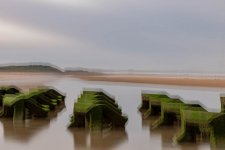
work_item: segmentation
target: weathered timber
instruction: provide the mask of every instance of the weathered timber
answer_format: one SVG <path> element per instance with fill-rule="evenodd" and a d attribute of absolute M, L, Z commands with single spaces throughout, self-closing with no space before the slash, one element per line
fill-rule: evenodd
<path fill-rule="evenodd" d="M 13 94 L 20 93 L 20 89 L 14 86 L 3 86 L 1 87 L 0 88 L 0 106 L 2 106 L 2 103 L 4 95 L 9 94 Z"/>
<path fill-rule="evenodd" d="M 29 114 L 34 117 L 47 117 L 49 111 L 53 110 L 59 105 L 63 103 L 64 101 L 65 96 L 56 91 L 57 90 L 46 88 L 40 88 L 38 89 L 32 90 L 26 93 L 14 94 L 8 94 L 4 96 L 3 101 L 3 107 L 0 112 L 0 116 L 3 117 L 12 117 L 14 121 L 15 120 L 22 120 L 26 119 L 26 114 Z"/>
<path fill-rule="evenodd" d="M 225 126 L 224 99 L 225 99 L 222 95 L 220 99 L 221 101 L 221 112 L 209 112 L 204 109 L 200 108 L 185 107 L 184 109 L 181 109 L 181 127 L 177 134 L 175 135 L 174 140 L 177 142 L 192 141 L 196 141 L 197 139 L 197 135 L 204 139 L 204 138 L 208 138 L 210 139 L 210 143 L 212 147 L 225 147 L 225 130 L 224 126 Z"/>
<path fill-rule="evenodd" d="M 159 119 L 152 123 L 151 128 L 152 130 L 160 125 L 173 125 L 174 121 L 179 119 L 180 126 L 180 130 L 175 134 L 174 138 L 173 138 L 175 142 L 195 142 L 200 139 L 200 140 L 205 139 L 210 139 L 211 146 L 217 147 L 221 147 L 221 146 L 225 147 L 225 127 L 224 129 L 225 123 L 225 95 L 221 95 L 220 102 L 221 100 L 221 112 L 209 112 L 201 106 L 201 104 L 193 100 L 193 104 L 188 103 L 184 103 L 184 100 L 177 96 L 170 96 L 164 92 L 165 93 L 142 93 L 142 104 L 139 110 L 144 113 L 144 118 L 153 115 L 160 115 Z"/>
<path fill-rule="evenodd" d="M 91 90 L 84 90 L 82 94 L 80 96 L 77 101 L 74 105 L 74 110 L 73 115 L 71 118 L 71 122 L 70 127 L 87 127 L 91 129 L 92 130 L 101 130 L 105 128 L 115 128 L 120 127 L 124 128 L 125 124 L 127 120 L 127 117 L 122 115 L 122 112 L 118 105 L 115 101 L 114 97 L 111 96 L 104 91 L 99 89 L 95 90 L 93 89 Z"/>

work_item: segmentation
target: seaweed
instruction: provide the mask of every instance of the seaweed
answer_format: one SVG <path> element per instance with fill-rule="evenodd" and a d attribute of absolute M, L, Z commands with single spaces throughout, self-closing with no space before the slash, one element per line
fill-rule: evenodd
<path fill-rule="evenodd" d="M 32 117 L 47 117 L 49 112 L 64 102 L 64 100 L 65 96 L 56 91 L 57 90 L 46 88 L 40 88 L 38 89 L 28 91 L 30 92 L 15 94 L 6 94 L 3 99 L 3 107 L 0 111 L 0 117 L 12 117 L 14 121 L 18 120 L 22 120 L 26 119 L 26 114 L 28 114 Z"/>
<path fill-rule="evenodd" d="M 9 94 L 15 94 L 20 93 L 20 89 L 18 87 L 12 86 L 4 86 L 0 87 L 0 106 L 2 106 L 2 103 L 4 95 Z"/>
<path fill-rule="evenodd" d="M 74 103 L 74 110 L 73 115 L 71 119 L 70 127 L 87 127 L 91 129 L 92 130 L 101 130 L 105 128 L 124 128 L 125 124 L 126 123 L 128 119 L 126 116 L 122 115 L 122 112 L 115 100 L 115 99 L 105 92 L 101 90 L 84 90 L 82 94 L 78 98 L 76 103 Z"/>
<path fill-rule="evenodd" d="M 157 127 L 161 125 L 173 125 L 175 121 L 179 121 L 180 126 L 180 130 L 175 134 L 173 138 L 175 142 L 196 142 L 199 135 L 203 139 L 209 139 L 212 147 L 225 147 L 225 127 L 224 129 L 225 121 L 225 96 L 221 95 L 220 102 L 221 100 L 221 112 L 209 112 L 203 108 L 200 104 L 187 104 L 183 102 L 180 98 L 176 96 L 174 97 L 164 93 L 157 93 L 142 93 L 142 104 L 140 110 L 143 114 L 143 119 L 153 115 L 157 115 L 160 117 L 151 124 L 151 129 L 155 129 Z"/>

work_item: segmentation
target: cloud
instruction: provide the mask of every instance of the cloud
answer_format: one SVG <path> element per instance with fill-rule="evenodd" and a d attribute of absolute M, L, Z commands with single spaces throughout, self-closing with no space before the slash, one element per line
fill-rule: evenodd
<path fill-rule="evenodd" d="M 21 53 L 28 54 L 34 61 L 48 61 L 63 66 L 88 66 L 96 68 L 109 68 L 157 70 L 172 70 L 208 72 L 225 72 L 224 64 L 225 54 L 225 32 L 224 28 L 225 24 L 225 3 L 222 1 L 200 0 L 181 1 L 179 0 L 163 1 L 153 0 L 119 0 L 110 1 L 96 0 L 44 0 L 32 0 L 0 0 L 0 48 L 9 51 L 3 53 L 2 57 L 10 52 L 20 49 Z M 14 56 L 12 60 L 24 60 L 22 56 Z M 11 61 L 9 58 L 5 57 L 0 59 Z M 46 55 L 38 54 L 40 52 Z M 63 59 L 59 57 L 64 55 Z"/>
<path fill-rule="evenodd" d="M 92 5 L 96 3 L 98 1 L 94 0 L 90 1 L 86 0 L 33 0 L 32 2 L 40 3 L 51 4 L 57 5 L 59 6 L 63 6 L 72 7 L 70 6 L 79 7 L 90 7 L 90 5 Z"/>
<path fill-rule="evenodd" d="M 18 24 L 11 22 L 0 20 L 0 47 L 9 47 L 13 48 L 18 47 L 16 48 L 23 47 L 31 47 L 29 48 L 36 47 L 41 45 L 43 46 L 50 47 L 67 46 L 72 44 L 72 42 L 71 40 L 64 37 L 60 37 L 60 36 L 56 34 L 50 33 L 33 28 L 26 26 Z"/>

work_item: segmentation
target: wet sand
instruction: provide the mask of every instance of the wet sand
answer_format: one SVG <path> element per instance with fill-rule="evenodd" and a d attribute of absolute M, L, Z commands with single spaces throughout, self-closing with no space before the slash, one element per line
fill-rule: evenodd
<path fill-rule="evenodd" d="M 10 85 L 15 85 L 19 87 L 24 90 L 28 90 L 27 89 L 39 86 L 43 86 L 44 84 L 49 83 L 53 81 L 59 80 L 62 76 L 62 75 L 54 73 L 34 72 L 0 72 L 0 85 L 5 85 L 3 86 Z"/>
<path fill-rule="evenodd" d="M 66 93 L 65 107 L 62 111 L 60 108 L 58 113 L 50 115 L 49 118 L 41 119 L 27 120 L 21 124 L 16 124 L 10 119 L 1 119 L 0 124 L 0 149 L 34 150 L 45 149 L 52 149 L 57 150 L 66 149 L 71 150 L 76 149 L 81 150 L 100 149 L 129 149 L 133 150 L 138 149 L 159 149 L 167 150 L 174 149 L 199 149 L 197 150 L 206 149 L 210 149 L 209 143 L 196 143 L 180 144 L 178 145 L 173 143 L 172 138 L 177 131 L 177 128 L 171 128 L 163 127 L 153 132 L 150 127 L 150 120 L 143 120 L 141 114 L 137 111 L 137 107 L 141 104 L 141 98 L 140 94 L 141 90 L 152 90 L 167 91 L 172 94 L 187 95 L 192 97 L 186 99 L 193 99 L 193 97 L 199 99 L 208 98 L 210 102 L 210 106 L 215 103 L 217 97 L 221 91 L 217 89 L 212 91 L 208 89 L 205 92 L 203 88 L 199 91 L 193 87 L 191 89 L 182 89 L 182 87 L 177 87 L 167 89 L 164 85 L 157 88 L 153 85 L 147 85 L 150 87 L 139 85 L 132 86 L 121 84 L 113 85 L 107 84 L 100 84 L 93 82 L 86 82 L 79 80 L 77 80 L 78 76 L 72 76 L 59 74 L 43 73 L 0 73 L 0 85 L 15 85 L 23 89 L 39 86 L 40 85 L 51 86 L 61 91 Z M 129 119 L 125 131 L 116 131 L 100 133 L 94 133 L 89 131 L 77 129 L 68 130 L 67 128 L 73 108 L 75 99 L 79 96 L 82 89 L 87 87 L 90 88 L 101 88 L 115 95 L 116 99 L 123 110 L 124 113 L 128 115 Z M 202 98 L 198 98 L 198 95 L 203 96 Z M 130 75 L 128 76 L 132 77 L 135 75 Z M 123 80 L 118 82 L 124 82 L 124 78 Z M 111 81 L 107 79 L 106 81 Z M 141 82 L 135 79 L 136 81 Z"/>
<path fill-rule="evenodd" d="M 0 73 L 0 77 L 1 81 L 0 84 L 5 85 L 13 85 L 16 80 L 16 84 L 23 87 L 24 86 L 32 86 L 33 83 L 36 87 L 38 85 L 42 85 L 43 83 L 52 81 L 67 76 L 78 78 L 83 80 L 94 81 L 118 82 L 135 83 L 152 84 L 169 85 L 192 86 L 213 87 L 225 87 L 225 77 L 199 76 L 183 76 L 161 75 L 146 75 L 124 74 L 112 74 L 94 75 L 89 74 L 91 75 L 84 74 L 86 75 L 66 74 L 48 73 L 42 72 L 2 72 Z"/>
<path fill-rule="evenodd" d="M 195 86 L 212 87 L 225 87 L 225 78 L 223 77 L 217 77 L 197 76 L 178 76 L 152 75 L 138 75 L 120 74 L 122 75 L 116 74 L 118 75 L 112 74 L 109 74 L 105 75 L 97 75 L 99 76 L 94 75 L 76 76 L 74 76 L 84 80 L 95 81 L 100 81 L 119 82 L 137 83 L 152 84 L 171 85 L 191 86 Z"/>

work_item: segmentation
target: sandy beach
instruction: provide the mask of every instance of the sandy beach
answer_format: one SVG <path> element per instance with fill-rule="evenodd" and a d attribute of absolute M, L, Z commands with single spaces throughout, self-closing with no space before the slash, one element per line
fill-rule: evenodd
<path fill-rule="evenodd" d="M 0 73 L 0 84 L 3 85 L 13 85 L 11 84 L 27 85 L 26 81 L 30 83 L 28 84 L 41 85 L 47 82 L 51 82 L 52 80 L 56 80 L 65 76 L 68 76 L 90 81 L 96 81 L 117 82 L 137 83 L 150 84 L 172 85 L 191 86 L 215 87 L 225 87 L 225 78 L 221 77 L 198 76 L 177 76 L 167 75 L 169 76 L 163 75 L 145 75 L 123 74 L 114 74 L 92 75 L 86 75 L 88 74 L 83 75 L 79 75 L 73 74 L 67 75 L 51 73 L 40 72 L 34 73 L 36 72 L 2 72 L 4 73 Z"/>
<path fill-rule="evenodd" d="M 1 72 L 0 75 L 0 86 L 13 85 L 17 86 L 25 90 L 27 90 L 27 89 L 39 86 L 42 86 L 47 83 L 58 80 L 62 77 L 60 74 L 53 73 L 39 72 Z"/>
<path fill-rule="evenodd" d="M 119 82 L 138 83 L 150 84 L 154 84 L 173 85 L 192 86 L 214 87 L 225 87 L 225 78 L 221 77 L 201 76 L 171 76 L 173 75 L 168 76 L 162 75 L 164 76 L 156 75 L 141 75 L 117 74 L 118 75 L 112 74 L 109 74 L 105 75 L 97 75 L 99 76 L 94 75 L 76 76 L 79 78 L 84 80 L 95 81 L 102 81 Z"/>

